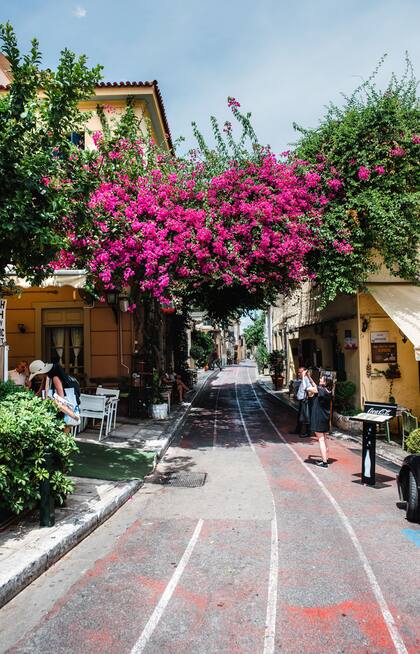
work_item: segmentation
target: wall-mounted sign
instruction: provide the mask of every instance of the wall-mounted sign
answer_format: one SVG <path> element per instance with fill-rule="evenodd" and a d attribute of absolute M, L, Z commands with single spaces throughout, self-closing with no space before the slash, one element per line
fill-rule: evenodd
<path fill-rule="evenodd" d="M 397 343 L 371 343 L 372 357 L 372 363 L 397 363 Z"/>
<path fill-rule="evenodd" d="M 389 338 L 389 332 L 387 331 L 383 331 L 379 332 L 371 332 L 370 337 L 371 335 L 371 343 L 384 343 L 388 342 Z"/>
<path fill-rule="evenodd" d="M 0 300 L 0 346 L 4 345 L 6 342 L 6 300 Z"/>

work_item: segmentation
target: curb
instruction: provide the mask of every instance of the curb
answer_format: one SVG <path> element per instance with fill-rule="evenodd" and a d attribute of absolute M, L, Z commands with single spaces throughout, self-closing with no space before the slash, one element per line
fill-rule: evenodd
<path fill-rule="evenodd" d="M 406 452 L 402 455 L 398 452 L 393 452 L 383 448 L 382 444 L 377 442 L 376 451 L 376 456 L 393 465 L 401 466 L 403 460 L 407 454 Z M 361 446 L 362 446 L 362 437 L 358 435 L 341 431 L 334 429 L 330 435 L 333 438 L 344 441 L 351 441 Z M 297 407 L 290 403 L 284 398 L 275 394 L 272 390 L 268 388 L 264 381 L 257 379 L 258 385 L 268 394 L 293 411 L 297 412 Z"/>
<path fill-rule="evenodd" d="M 196 391 L 190 402 L 183 402 L 173 416 L 173 418 L 162 433 L 158 440 L 158 444 L 152 447 L 150 450 L 144 449 L 144 451 L 152 451 L 156 453 L 157 459 L 162 459 L 167 450 L 175 439 L 179 432 L 194 403 L 195 400 L 204 388 L 209 380 L 210 380 L 220 371 L 217 370 L 208 375 L 205 379 L 200 382 Z"/>
<path fill-rule="evenodd" d="M 10 575 L 0 573 L 0 609 L 43 573 L 90 534 L 130 499 L 143 485 L 144 480 L 134 480 L 125 484 L 119 493 L 114 493 L 113 497 L 108 497 L 98 501 L 94 507 L 88 509 L 82 516 L 73 518 L 61 525 L 65 533 L 58 541 L 56 531 L 48 535 L 40 545 L 17 552 L 9 558 L 10 562 L 16 561 L 15 571 Z M 149 474 L 153 473 L 157 464 L 157 460 L 162 458 L 181 428 L 195 400 L 207 383 L 219 371 L 214 371 L 200 383 L 191 401 L 182 404 L 160 437 L 161 444 L 150 450 L 156 454 L 153 470 Z"/>
<path fill-rule="evenodd" d="M 105 498 L 99 501 L 93 509 L 87 511 L 83 516 L 74 518 L 66 524 L 62 525 L 66 532 L 61 539 L 57 541 L 57 534 L 51 534 L 39 546 L 18 552 L 10 558 L 16 557 L 18 570 L 13 572 L 12 576 L 0 575 L 0 608 L 8 602 L 91 533 L 121 507 L 143 484 L 143 480 L 134 480 L 126 484 L 121 492 L 110 498 Z"/>

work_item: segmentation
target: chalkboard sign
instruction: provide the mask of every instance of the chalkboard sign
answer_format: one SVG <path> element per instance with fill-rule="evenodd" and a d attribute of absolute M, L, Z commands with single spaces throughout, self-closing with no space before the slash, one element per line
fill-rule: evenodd
<path fill-rule="evenodd" d="M 397 363 L 397 343 L 371 343 L 372 355 L 372 363 Z"/>

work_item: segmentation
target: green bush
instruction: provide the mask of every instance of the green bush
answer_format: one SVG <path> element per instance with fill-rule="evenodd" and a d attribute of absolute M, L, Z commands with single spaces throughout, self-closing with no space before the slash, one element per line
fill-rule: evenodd
<path fill-rule="evenodd" d="M 0 401 L 1 401 L 6 397 L 9 395 L 16 393 L 25 392 L 26 389 L 22 386 L 17 386 L 14 382 L 10 381 L 6 381 L 8 382 L 4 382 L 0 383 Z"/>
<path fill-rule="evenodd" d="M 411 453 L 420 454 L 420 428 L 419 428 L 412 431 L 409 435 L 406 441 L 407 450 Z"/>
<path fill-rule="evenodd" d="M 264 373 L 264 368 L 267 367 L 269 359 L 269 354 L 267 349 L 265 343 L 260 343 L 257 348 L 255 353 L 255 357 L 257 364 L 258 370 L 260 373 Z"/>
<path fill-rule="evenodd" d="M 23 389 L 17 390 L 3 383 L 0 387 L 0 394 L 3 398 L 0 402 L 0 508 L 18 514 L 27 509 L 35 508 L 40 498 L 39 488 L 41 480 L 48 478 L 49 474 L 45 467 L 44 453 L 46 449 L 52 452 L 54 460 L 54 471 L 50 477 L 54 496 L 57 502 L 62 503 L 66 495 L 73 490 L 72 482 L 65 476 L 70 467 L 70 458 L 72 453 L 78 449 L 72 436 L 64 431 L 65 424 L 57 415 L 57 408 L 51 401 L 44 401 Z"/>
<path fill-rule="evenodd" d="M 214 342 L 211 334 L 193 329 L 191 336 L 192 342 L 190 350 L 190 355 L 199 366 L 204 366 L 209 363 L 209 358 L 214 350 Z"/>
<path fill-rule="evenodd" d="M 353 404 L 352 400 L 354 395 L 356 391 L 356 386 L 353 382 L 349 381 L 337 381 L 335 388 L 335 406 L 336 410 L 344 415 L 352 415 L 351 411 L 353 408 Z"/>

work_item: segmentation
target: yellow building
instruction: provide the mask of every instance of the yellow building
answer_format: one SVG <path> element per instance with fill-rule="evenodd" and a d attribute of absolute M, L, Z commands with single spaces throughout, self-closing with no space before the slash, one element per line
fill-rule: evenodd
<path fill-rule="evenodd" d="M 59 358 L 67 372 L 78 375 L 84 383 L 99 383 L 130 376 L 131 356 L 135 349 L 132 314 L 124 313 L 124 303 L 115 298 L 115 304 L 92 303 L 83 291 L 84 281 L 84 271 L 58 271 L 39 288 L 29 287 L 24 279 L 17 282 L 22 291 L 21 295 L 7 298 L 7 342 L 9 346 L 9 369 L 13 368 L 20 359 L 41 359 L 45 361 Z M 90 148 L 94 147 L 90 131 L 101 130 L 99 118 L 95 111 L 98 104 L 111 109 L 116 117 L 124 111 L 128 97 L 132 98 L 134 109 L 144 128 L 145 135 L 148 128 L 156 142 L 163 145 L 168 151 L 172 149 L 171 137 L 157 81 L 147 82 L 100 83 L 90 101 L 81 103 L 81 109 L 94 112 L 89 119 L 84 137 L 85 147 Z M 7 59 L 0 57 L 0 93 L 7 93 L 10 78 Z"/>
<path fill-rule="evenodd" d="M 361 408 L 366 400 L 388 402 L 391 398 L 420 418 L 420 287 L 391 276 L 383 270 L 369 279 L 364 290 L 354 295 L 340 295 L 324 309 L 320 311 L 314 296 L 314 289 L 310 284 L 306 284 L 290 298 L 279 297 L 277 304 L 270 309 L 272 349 L 285 349 L 287 380 L 295 378 L 299 365 L 313 366 L 337 371 L 339 378 L 351 380 L 356 386 L 355 405 Z M 384 372 L 395 379 L 386 378 Z"/>

